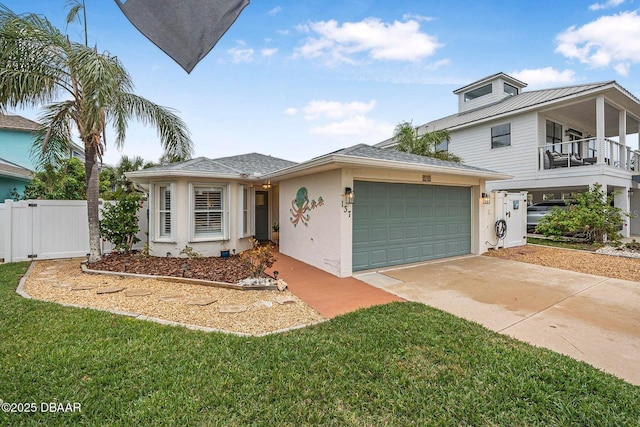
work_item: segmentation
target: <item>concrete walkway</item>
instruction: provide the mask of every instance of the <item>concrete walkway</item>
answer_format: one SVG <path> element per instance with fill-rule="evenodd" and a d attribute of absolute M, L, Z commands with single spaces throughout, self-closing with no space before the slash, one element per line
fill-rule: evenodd
<path fill-rule="evenodd" d="M 332 318 L 362 308 L 398 301 L 405 301 L 404 299 L 352 277 L 344 278 L 339 278 L 329 273 L 277 252 L 277 260 L 273 267 L 268 270 L 269 275 L 278 270 L 278 277 L 286 281 L 290 291 L 325 317 Z"/>
<path fill-rule="evenodd" d="M 357 278 L 408 300 L 421 302 L 483 325 L 493 330 L 536 345 L 541 346 L 586 362 L 636 385 L 640 385 L 640 283 L 602 277 L 489 257 L 471 256 L 381 272 L 359 274 Z"/>

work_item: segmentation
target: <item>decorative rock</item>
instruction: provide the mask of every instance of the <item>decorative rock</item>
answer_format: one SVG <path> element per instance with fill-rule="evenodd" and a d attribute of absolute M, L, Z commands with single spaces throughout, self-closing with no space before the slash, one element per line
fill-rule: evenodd
<path fill-rule="evenodd" d="M 269 301 L 265 301 L 259 300 L 261 301 L 258 301 L 253 304 L 255 308 L 262 309 L 269 308 L 273 307 L 273 302 Z"/>
<path fill-rule="evenodd" d="M 126 292 L 125 291 L 125 296 L 128 297 L 136 297 L 147 296 L 152 294 L 152 291 L 147 289 L 134 289 Z"/>
<path fill-rule="evenodd" d="M 239 285 L 247 287 L 261 287 L 272 286 L 276 283 L 274 279 L 270 278 L 247 278 L 238 282 Z"/>
<path fill-rule="evenodd" d="M 111 287 L 103 288 L 98 289 L 96 292 L 98 294 L 107 294 L 116 293 L 121 291 L 125 289 L 124 287 L 112 286 Z"/>
<path fill-rule="evenodd" d="M 59 283 L 55 285 L 54 286 L 54 287 L 62 289 L 68 288 L 72 287 L 72 285 L 67 283 Z"/>
<path fill-rule="evenodd" d="M 189 305 L 206 306 L 211 304 L 217 301 L 217 299 L 207 298 L 203 298 L 195 297 L 189 299 L 185 301 L 185 304 Z"/>
<path fill-rule="evenodd" d="M 294 298 L 286 296 L 280 296 L 282 297 L 277 297 L 275 300 L 277 303 L 282 305 L 287 304 L 292 304 L 296 302 L 296 301 Z"/>
<path fill-rule="evenodd" d="M 86 284 L 84 285 L 77 285 L 71 288 L 72 291 L 87 290 L 91 290 L 96 288 L 97 287 L 96 285 Z"/>
<path fill-rule="evenodd" d="M 219 308 L 219 312 L 222 313 L 239 313 L 247 311 L 248 307 L 247 306 L 239 305 L 221 305 Z"/>
<path fill-rule="evenodd" d="M 277 279 L 276 284 L 277 287 L 279 291 L 283 291 L 287 289 L 288 288 L 288 284 L 282 279 Z"/>
<path fill-rule="evenodd" d="M 184 295 L 178 294 L 171 294 L 169 295 L 161 296 L 159 299 L 160 301 L 172 303 L 180 302 L 184 297 Z"/>

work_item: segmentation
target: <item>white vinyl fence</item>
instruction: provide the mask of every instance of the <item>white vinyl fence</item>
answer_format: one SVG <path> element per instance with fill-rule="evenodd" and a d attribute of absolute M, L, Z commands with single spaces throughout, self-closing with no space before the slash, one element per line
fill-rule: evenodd
<path fill-rule="evenodd" d="M 11 200 L 5 200 L 0 206 L 0 258 L 7 262 L 14 262 L 35 259 L 49 259 L 86 256 L 89 251 L 89 237 L 86 201 L 52 200 L 31 200 L 15 202 Z M 147 240 L 147 207 L 146 203 L 138 213 L 140 231 L 137 236 L 141 240 L 133 249 L 142 249 Z M 102 253 L 109 253 L 113 247 L 110 242 L 102 242 Z"/>

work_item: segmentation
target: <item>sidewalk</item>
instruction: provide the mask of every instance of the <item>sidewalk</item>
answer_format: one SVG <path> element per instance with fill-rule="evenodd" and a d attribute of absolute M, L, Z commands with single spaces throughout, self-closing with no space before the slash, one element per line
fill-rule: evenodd
<path fill-rule="evenodd" d="M 273 267 L 268 270 L 269 275 L 278 270 L 278 277 L 287 282 L 289 290 L 325 317 L 332 318 L 359 309 L 397 301 L 402 303 L 406 300 L 352 277 L 340 278 L 329 273 L 280 253 L 276 253 L 277 260 Z"/>

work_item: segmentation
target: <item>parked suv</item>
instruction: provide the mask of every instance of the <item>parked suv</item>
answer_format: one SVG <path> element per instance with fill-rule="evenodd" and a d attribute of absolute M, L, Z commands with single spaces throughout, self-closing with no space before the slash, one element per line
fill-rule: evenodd
<path fill-rule="evenodd" d="M 539 222 L 541 218 L 547 214 L 555 207 L 563 209 L 567 209 L 569 204 L 574 203 L 571 201 L 559 199 L 555 200 L 548 200 L 536 203 L 535 203 L 527 208 L 527 232 L 531 233 L 536 231 L 535 229 Z"/>

